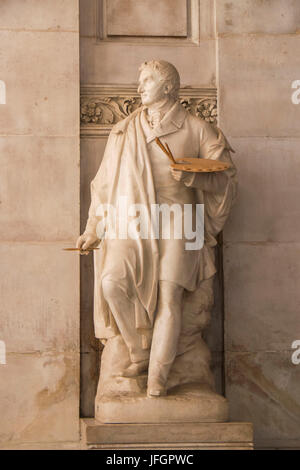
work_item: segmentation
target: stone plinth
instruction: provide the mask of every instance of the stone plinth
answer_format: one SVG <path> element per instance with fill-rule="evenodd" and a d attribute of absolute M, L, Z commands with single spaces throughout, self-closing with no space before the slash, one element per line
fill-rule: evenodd
<path fill-rule="evenodd" d="M 230 450 L 249 450 L 253 449 L 253 431 L 251 423 L 241 423 L 237 422 L 227 423 L 189 423 L 183 422 L 179 423 L 157 424 L 104 424 L 100 423 L 94 419 L 84 419 L 80 421 L 82 426 L 81 430 L 83 446 L 88 449 L 113 449 L 117 450 L 126 449 L 169 449 Z"/>
<path fill-rule="evenodd" d="M 146 392 L 133 394 L 127 393 L 107 396 L 103 395 L 96 398 L 96 403 L 95 418 L 102 423 L 171 423 L 194 422 L 226 422 L 228 419 L 228 402 L 224 397 L 213 392 L 207 385 L 192 384 L 175 387 L 169 391 L 167 396 L 152 398 L 147 397 Z"/>

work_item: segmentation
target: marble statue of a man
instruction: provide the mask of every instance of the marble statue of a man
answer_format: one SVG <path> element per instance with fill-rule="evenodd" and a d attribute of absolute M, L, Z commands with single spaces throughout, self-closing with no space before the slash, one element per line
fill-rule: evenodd
<path fill-rule="evenodd" d="M 203 120 L 188 113 L 178 102 L 180 82 L 179 74 L 174 66 L 164 61 L 149 61 L 141 65 L 138 90 L 143 105 L 125 119 L 114 126 L 110 134 L 104 156 L 98 172 L 91 184 L 91 203 L 86 229 L 76 243 L 82 250 L 99 245 L 99 250 L 94 252 L 95 266 L 95 299 L 94 312 L 96 336 L 103 340 L 119 335 L 126 347 L 126 362 L 116 375 L 120 377 L 133 378 L 148 374 L 147 389 L 148 398 L 166 395 L 168 378 L 175 359 L 179 352 L 178 347 L 187 309 L 185 303 L 192 305 L 194 300 L 211 294 L 211 281 L 216 270 L 214 263 L 214 248 L 217 235 L 222 229 L 236 195 L 236 183 L 235 170 L 230 157 L 231 149 L 222 132 Z M 144 207 L 144 218 L 150 217 L 150 207 L 156 204 L 174 206 L 183 210 L 170 212 L 174 224 L 177 217 L 183 222 L 184 208 L 189 205 L 195 210 L 196 204 L 204 204 L 204 245 L 197 249 L 187 249 L 187 236 L 163 238 L 160 231 L 159 238 L 142 236 L 130 237 L 108 237 L 103 207 L 117 207 L 126 196 L 127 206 Z M 176 160 L 186 157 L 217 159 L 231 164 L 231 168 L 223 172 L 207 173 L 192 173 L 175 170 L 170 167 L 170 162 L 156 141 L 157 137 L 170 148 Z M 185 328 L 185 334 L 194 334 L 199 326 L 195 314 L 192 320 L 193 328 Z M 124 217 L 124 209 L 118 212 L 118 218 Z"/>

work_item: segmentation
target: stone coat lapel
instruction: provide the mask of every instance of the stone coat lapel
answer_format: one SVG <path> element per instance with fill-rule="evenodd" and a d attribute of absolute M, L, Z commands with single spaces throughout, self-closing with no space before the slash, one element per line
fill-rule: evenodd
<path fill-rule="evenodd" d="M 166 114 L 160 123 L 155 129 L 151 129 L 151 132 L 145 137 L 148 144 L 158 137 L 159 138 L 178 131 L 182 126 L 187 116 L 187 112 L 177 101 L 172 107 Z"/>

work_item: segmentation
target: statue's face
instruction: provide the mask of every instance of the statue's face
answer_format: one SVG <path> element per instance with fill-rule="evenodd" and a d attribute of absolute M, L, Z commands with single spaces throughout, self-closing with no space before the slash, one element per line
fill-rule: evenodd
<path fill-rule="evenodd" d="M 160 74 L 155 70 L 145 68 L 141 73 L 139 79 L 138 93 L 142 94 L 141 95 L 142 104 L 148 106 L 160 101 L 164 99 L 168 96 L 168 87 L 167 83 L 161 80 Z"/>

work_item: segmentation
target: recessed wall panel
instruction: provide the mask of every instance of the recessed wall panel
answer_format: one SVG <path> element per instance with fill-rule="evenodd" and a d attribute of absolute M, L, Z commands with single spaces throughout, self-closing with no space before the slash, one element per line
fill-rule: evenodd
<path fill-rule="evenodd" d="M 107 36 L 113 36 L 173 37 L 187 37 L 187 0 L 115 0 L 110 0 L 106 2 L 107 21 Z"/>

